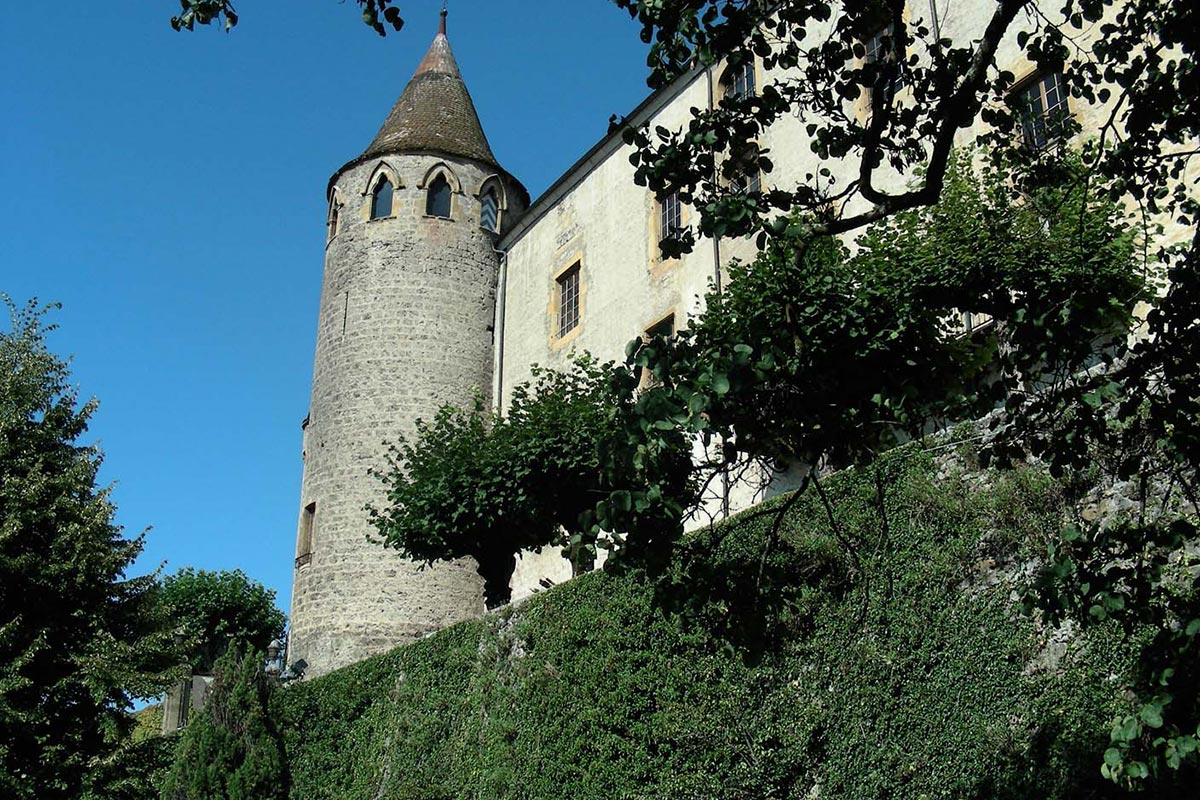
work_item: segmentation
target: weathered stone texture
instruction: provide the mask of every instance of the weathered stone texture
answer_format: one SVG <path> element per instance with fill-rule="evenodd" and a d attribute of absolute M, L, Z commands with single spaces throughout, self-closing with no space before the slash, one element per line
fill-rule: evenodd
<path fill-rule="evenodd" d="M 400 182 L 391 217 L 370 221 L 368 183 L 383 159 L 374 159 L 349 167 L 336 178 L 336 195 L 343 201 L 338 231 L 328 245 L 319 317 L 309 423 L 305 431 L 305 461 L 300 508 L 316 503 L 310 563 L 298 565 L 294 582 L 289 660 L 307 660 L 310 676 L 325 672 L 483 612 L 482 589 L 473 561 L 439 564 L 423 570 L 367 538 L 372 531 L 364 506 L 384 502 L 383 485 L 368 470 L 386 466 L 386 443 L 412 431 L 417 418 L 431 418 L 441 404 L 469 404 L 476 392 L 491 394 L 494 301 L 498 266 L 494 235 L 479 228 L 479 189 L 494 170 L 478 162 L 421 155 L 395 155 L 385 159 Z M 425 192 L 418 187 L 439 163 L 452 170 L 463 191 L 454 194 L 451 220 L 425 217 Z M 519 213 L 520 188 L 508 182 L 510 213 Z"/>

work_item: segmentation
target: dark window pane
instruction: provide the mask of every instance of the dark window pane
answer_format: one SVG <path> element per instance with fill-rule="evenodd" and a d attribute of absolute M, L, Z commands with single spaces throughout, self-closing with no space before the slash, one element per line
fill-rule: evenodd
<path fill-rule="evenodd" d="M 426 214 L 430 216 L 449 218 L 451 209 L 451 188 L 444 175 L 438 174 L 428 187 Z"/>
<path fill-rule="evenodd" d="M 743 65 L 735 69 L 725 77 L 725 97 L 737 99 L 756 96 L 756 75 L 753 61 L 749 61 Z"/>
<path fill-rule="evenodd" d="M 371 219 L 378 219 L 391 216 L 393 205 L 393 187 L 391 183 L 387 178 L 383 178 L 377 185 L 372 195 Z"/>
<path fill-rule="evenodd" d="M 675 318 L 673 313 L 650 328 L 646 332 L 646 338 L 651 339 L 658 337 L 667 338 L 673 337 L 675 333 Z"/>
<path fill-rule="evenodd" d="M 580 313 L 579 295 L 580 283 L 580 265 L 576 263 L 558 278 L 559 305 L 558 324 L 558 336 L 562 337 L 579 325 Z"/>
<path fill-rule="evenodd" d="M 886 60 L 892 46 L 892 29 L 890 25 L 874 33 L 865 43 L 865 62 L 869 64 L 881 64 Z M 884 86 L 888 101 L 892 100 L 899 91 L 904 87 L 906 80 L 904 64 L 900 64 L 895 75 Z"/>
<path fill-rule="evenodd" d="M 1026 146 L 1035 149 L 1041 149 L 1063 135 L 1069 112 L 1066 89 L 1063 77 L 1060 73 L 1050 73 L 1037 79 L 1021 91 L 1019 102 L 1023 136 Z"/>
<path fill-rule="evenodd" d="M 681 211 L 681 204 L 678 191 L 671 193 L 660 201 L 660 236 L 662 240 L 679 238 L 682 230 Z"/>

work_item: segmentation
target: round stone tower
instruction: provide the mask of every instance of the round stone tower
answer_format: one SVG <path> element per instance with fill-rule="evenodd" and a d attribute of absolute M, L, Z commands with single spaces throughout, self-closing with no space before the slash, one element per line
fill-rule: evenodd
<path fill-rule="evenodd" d="M 340 168 L 329 181 L 328 233 L 309 416 L 304 424 L 304 465 L 288 659 L 307 662 L 306 675 L 318 675 L 483 612 L 482 583 L 471 560 L 421 568 L 367 539 L 372 530 L 364 506 L 384 502 L 383 486 L 368 470 L 385 466 L 386 443 L 412 431 L 417 418 L 431 419 L 441 404 L 468 405 L 477 391 L 488 395 L 492 382 L 494 306 L 499 260 L 494 243 L 528 206 L 527 191 L 497 164 L 448 43 L 444 10 L 440 32 L 366 152 Z"/>

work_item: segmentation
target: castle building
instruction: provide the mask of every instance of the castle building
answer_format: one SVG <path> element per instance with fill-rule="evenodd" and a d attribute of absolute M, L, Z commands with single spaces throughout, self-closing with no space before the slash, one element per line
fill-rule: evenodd
<path fill-rule="evenodd" d="M 729 260 L 753 258 L 752 241 L 701 239 L 690 254 L 663 259 L 658 245 L 671 229 L 691 224 L 693 212 L 674 195 L 661 199 L 634 182 L 629 149 L 617 133 L 603 138 L 531 205 L 525 189 L 496 162 L 451 50 L 443 11 L 441 30 L 368 149 L 335 172 L 328 185 L 328 233 L 309 415 L 303 431 L 304 463 L 288 660 L 307 662 L 309 676 L 323 673 L 483 612 L 482 587 L 473 563 L 456 562 L 421 569 L 367 538 L 372 530 L 363 507 L 381 499 L 382 485 L 369 471 L 385 466 L 386 442 L 412 431 L 417 418 L 430 419 L 442 404 L 466 405 L 480 391 L 502 410 L 513 387 L 529 378 L 533 364 L 566 368 L 574 354 L 586 350 L 603 360 L 622 359 L 627 342 L 645 332 L 670 333 L 700 312 L 709 286 L 721 287 Z M 693 108 L 710 108 L 727 95 L 757 92 L 773 77 L 752 62 L 734 69 L 697 67 L 651 95 L 627 117 L 634 126 L 686 127 Z M 1014 90 L 1034 113 L 1024 131 L 1030 146 L 1042 146 L 1060 115 L 1070 113 L 1093 132 L 1108 110 L 1093 106 L 1072 107 L 1057 74 L 1038 72 L 1017 47 L 1014 34 L 1003 42 L 996 61 L 1018 77 Z M 785 117 L 763 132 L 758 145 L 770 151 L 775 170 L 757 179 L 762 186 L 795 186 L 822 166 L 844 181 L 853 164 L 817 163 L 800 119 Z M 915 0 L 937 24 L 941 36 L 963 42 L 977 38 L 994 5 L 985 1 Z M 540 583 L 570 579 L 570 565 L 552 548 L 520 558 L 513 580 L 513 600 L 529 595 Z M 733 485 L 714 500 L 721 513 L 730 513 L 762 499 L 759 491 Z M 861 98 L 851 112 L 866 115 L 870 105 Z"/>
<path fill-rule="evenodd" d="M 431 418 L 442 404 L 470 404 L 477 389 L 489 390 L 492 384 L 496 290 L 501 257 L 496 248 L 498 236 L 511 229 L 529 204 L 526 190 L 496 162 L 449 45 L 443 16 L 441 29 L 380 130 L 364 152 L 338 169 L 328 184 L 328 232 L 309 414 L 303 426 L 304 470 L 293 591 L 289 661 L 305 660 L 312 675 L 346 664 L 483 612 L 482 585 L 472 562 L 448 563 L 423 570 L 367 539 L 371 530 L 364 507 L 378 497 L 382 484 L 368 472 L 384 465 L 387 442 L 412 431 L 417 418 Z"/>

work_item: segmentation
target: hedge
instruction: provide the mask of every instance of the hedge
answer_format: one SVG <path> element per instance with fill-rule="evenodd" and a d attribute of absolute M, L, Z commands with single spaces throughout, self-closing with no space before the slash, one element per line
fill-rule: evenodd
<path fill-rule="evenodd" d="M 1085 635 L 1045 630 L 1020 610 L 1022 580 L 1059 527 L 1063 508 L 1057 483 L 1035 470 L 963 474 L 910 447 L 885 458 L 872 470 L 843 472 L 825 482 L 839 527 L 836 535 L 819 500 L 811 491 L 791 506 L 773 542 L 772 523 L 783 497 L 688 539 L 667 575 L 650 575 L 631 569 L 593 573 L 477 620 L 275 694 L 273 712 L 283 732 L 294 800 L 501 800 L 596 800 L 668 798 L 1100 798 L 1124 794 L 1098 773 L 1112 719 L 1127 709 L 1122 687 L 1139 645 L 1103 628 Z M 1146 796 L 1184 796 L 1195 775 L 1178 775 Z M 884 470 L 886 523 L 874 509 L 877 469 Z"/>

